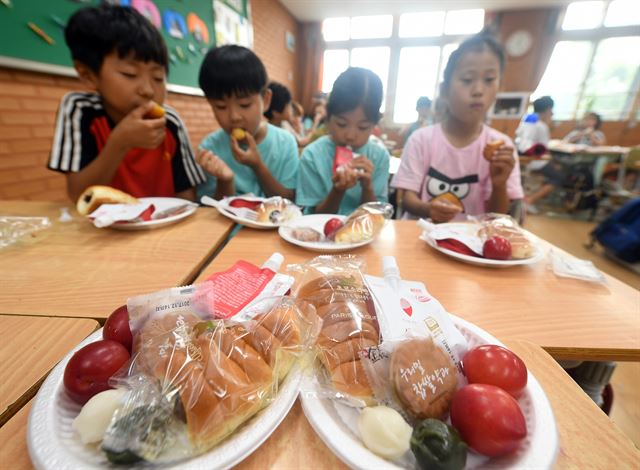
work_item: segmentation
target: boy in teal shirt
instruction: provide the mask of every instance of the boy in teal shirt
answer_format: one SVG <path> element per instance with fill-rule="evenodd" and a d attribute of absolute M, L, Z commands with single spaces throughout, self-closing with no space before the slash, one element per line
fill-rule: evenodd
<path fill-rule="evenodd" d="M 382 98 L 382 84 L 379 78 L 369 70 L 361 68 L 349 68 L 339 76 L 334 85 L 327 104 L 327 127 L 329 135 L 321 138 L 306 147 L 301 157 L 297 186 L 296 203 L 312 212 L 348 215 L 361 204 L 374 201 L 388 202 L 389 154 L 385 148 L 371 141 L 370 136 L 380 117 L 379 111 Z M 335 150 L 337 145 L 351 147 L 358 156 L 352 160 L 339 171 L 333 172 Z"/>
<path fill-rule="evenodd" d="M 198 197 L 208 195 L 218 199 L 227 196 L 250 193 L 260 196 L 279 196 L 294 200 L 299 159 L 295 138 L 286 131 L 262 121 L 263 110 L 268 109 L 271 99 L 271 92 L 267 87 L 267 75 L 264 66 L 258 57 L 249 49 L 234 44 L 211 49 L 207 54 L 201 67 L 199 82 L 221 128 L 204 139 L 196 160 L 209 174 L 206 182 L 197 187 Z"/>

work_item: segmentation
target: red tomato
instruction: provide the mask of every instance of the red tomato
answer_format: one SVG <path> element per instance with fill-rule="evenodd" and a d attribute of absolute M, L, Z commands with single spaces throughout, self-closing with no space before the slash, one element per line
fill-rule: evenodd
<path fill-rule="evenodd" d="M 464 372 L 469 383 L 474 383 L 494 385 L 501 388 L 513 396 L 517 398 L 525 388 L 527 383 L 527 370 L 523 361 L 515 354 L 509 350 L 497 345 L 482 345 L 471 350 L 464 355 L 463 362 Z"/>
<path fill-rule="evenodd" d="M 492 236 L 484 242 L 483 249 L 483 256 L 486 258 L 500 260 L 507 260 L 511 258 L 512 250 L 510 242 L 505 238 L 498 236 Z"/>
<path fill-rule="evenodd" d="M 107 339 L 115 341 L 123 345 L 128 351 L 130 354 L 132 347 L 132 335 L 129 324 L 129 317 L 127 307 L 128 306 L 124 305 L 117 309 L 110 315 L 105 323 L 103 330 L 103 339 Z"/>
<path fill-rule="evenodd" d="M 527 433 L 525 419 L 516 400 L 505 391 L 493 385 L 477 384 L 469 384 L 457 391 L 453 398 L 450 410 L 451 423 L 460 433 L 464 441 L 474 450 L 487 456 L 494 457 L 510 453 L 517 449 Z"/>
<path fill-rule="evenodd" d="M 324 233 L 327 238 L 333 240 L 335 236 L 335 232 L 339 229 L 344 225 L 340 219 L 336 218 L 331 218 L 325 223 L 324 228 Z"/>
<path fill-rule="evenodd" d="M 70 397 L 79 404 L 83 404 L 96 394 L 111 388 L 108 384 L 109 378 L 117 372 L 129 359 L 129 353 L 123 345 L 111 340 L 100 340 L 89 344 L 79 350 L 72 356 L 65 369 L 63 382 L 66 390 Z"/>

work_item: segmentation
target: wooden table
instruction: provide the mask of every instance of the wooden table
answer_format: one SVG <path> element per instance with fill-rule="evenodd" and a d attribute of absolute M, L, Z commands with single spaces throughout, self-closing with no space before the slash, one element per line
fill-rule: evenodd
<path fill-rule="evenodd" d="M 227 237 L 234 225 L 212 208 L 199 208 L 195 214 L 178 223 L 153 230 L 137 231 L 121 231 L 110 229 L 99 229 L 73 211 L 74 221 L 59 223 L 60 209 L 72 205 L 47 202 L 0 201 L 0 215 L 49 216 L 53 227 L 36 233 L 35 237 L 0 250 L 0 313 L 11 314 L 105 318 L 130 296 L 148 293 L 161 289 L 190 283 Z"/>
<path fill-rule="evenodd" d="M 33 397 L 48 373 L 66 354 L 99 326 L 95 320 L 84 319 L 31 317 L 0 315 L 0 375 L 0 424 L 4 423 Z"/>
<path fill-rule="evenodd" d="M 447 310 L 477 325 L 499 338 L 510 338 L 530 341 L 541 346 L 558 359 L 640 361 L 640 292 L 609 276 L 606 285 L 556 277 L 543 261 L 534 265 L 497 269 L 468 265 L 438 252 L 419 239 L 420 230 L 414 221 L 394 221 L 385 227 L 377 239 L 370 245 L 353 250 L 353 254 L 364 255 L 368 265 L 367 272 L 374 275 L 382 275 L 382 257 L 389 254 L 396 257 L 403 278 L 422 281 Z M 241 258 L 260 266 L 275 250 L 285 255 L 285 264 L 307 261 L 318 254 L 292 245 L 280 238 L 276 232 L 258 231 L 244 228 L 229 243 L 203 272 L 198 280 L 202 280 L 211 274 L 226 269 Z"/>
<path fill-rule="evenodd" d="M 570 378 L 548 354 L 534 344 L 518 340 L 506 340 L 507 345 L 523 359 L 542 386 L 550 401 L 556 418 L 560 439 L 560 449 L 556 469 L 608 468 L 636 468 L 640 458 L 640 453 L 631 442 L 577 385 Z M 244 470 L 261 469 L 290 469 L 311 468 L 319 470 L 347 468 L 324 444 L 316 434 L 304 416 L 300 405 L 298 401 L 276 430 L 263 445 L 235 468 Z M 11 462 L 12 470 L 32 469 L 26 445 L 26 432 L 30 403 L 0 429 L 0 462 Z"/>

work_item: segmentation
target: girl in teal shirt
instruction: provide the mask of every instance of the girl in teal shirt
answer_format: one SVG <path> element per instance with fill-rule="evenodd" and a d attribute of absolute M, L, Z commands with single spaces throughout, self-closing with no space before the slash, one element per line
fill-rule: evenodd
<path fill-rule="evenodd" d="M 333 213 L 348 215 L 363 203 L 374 201 L 388 202 L 389 153 L 385 148 L 369 139 L 374 128 L 380 118 L 379 110 L 382 100 L 382 82 L 371 70 L 353 67 L 348 69 L 339 76 L 333 86 L 327 105 L 327 126 L 328 134 L 305 147 L 301 157 L 297 180 L 296 203 L 311 212 L 320 213 Z M 333 165 L 336 146 L 351 147 L 358 156 L 345 166 L 342 171 L 333 172 Z"/>

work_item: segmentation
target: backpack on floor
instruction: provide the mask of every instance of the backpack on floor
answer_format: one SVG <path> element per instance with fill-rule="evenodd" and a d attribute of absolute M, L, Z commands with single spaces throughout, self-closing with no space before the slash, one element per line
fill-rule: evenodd
<path fill-rule="evenodd" d="M 640 262 L 640 196 L 628 202 L 602 222 L 591 232 L 592 239 L 596 240 L 605 248 L 623 261 L 631 263 Z"/>

